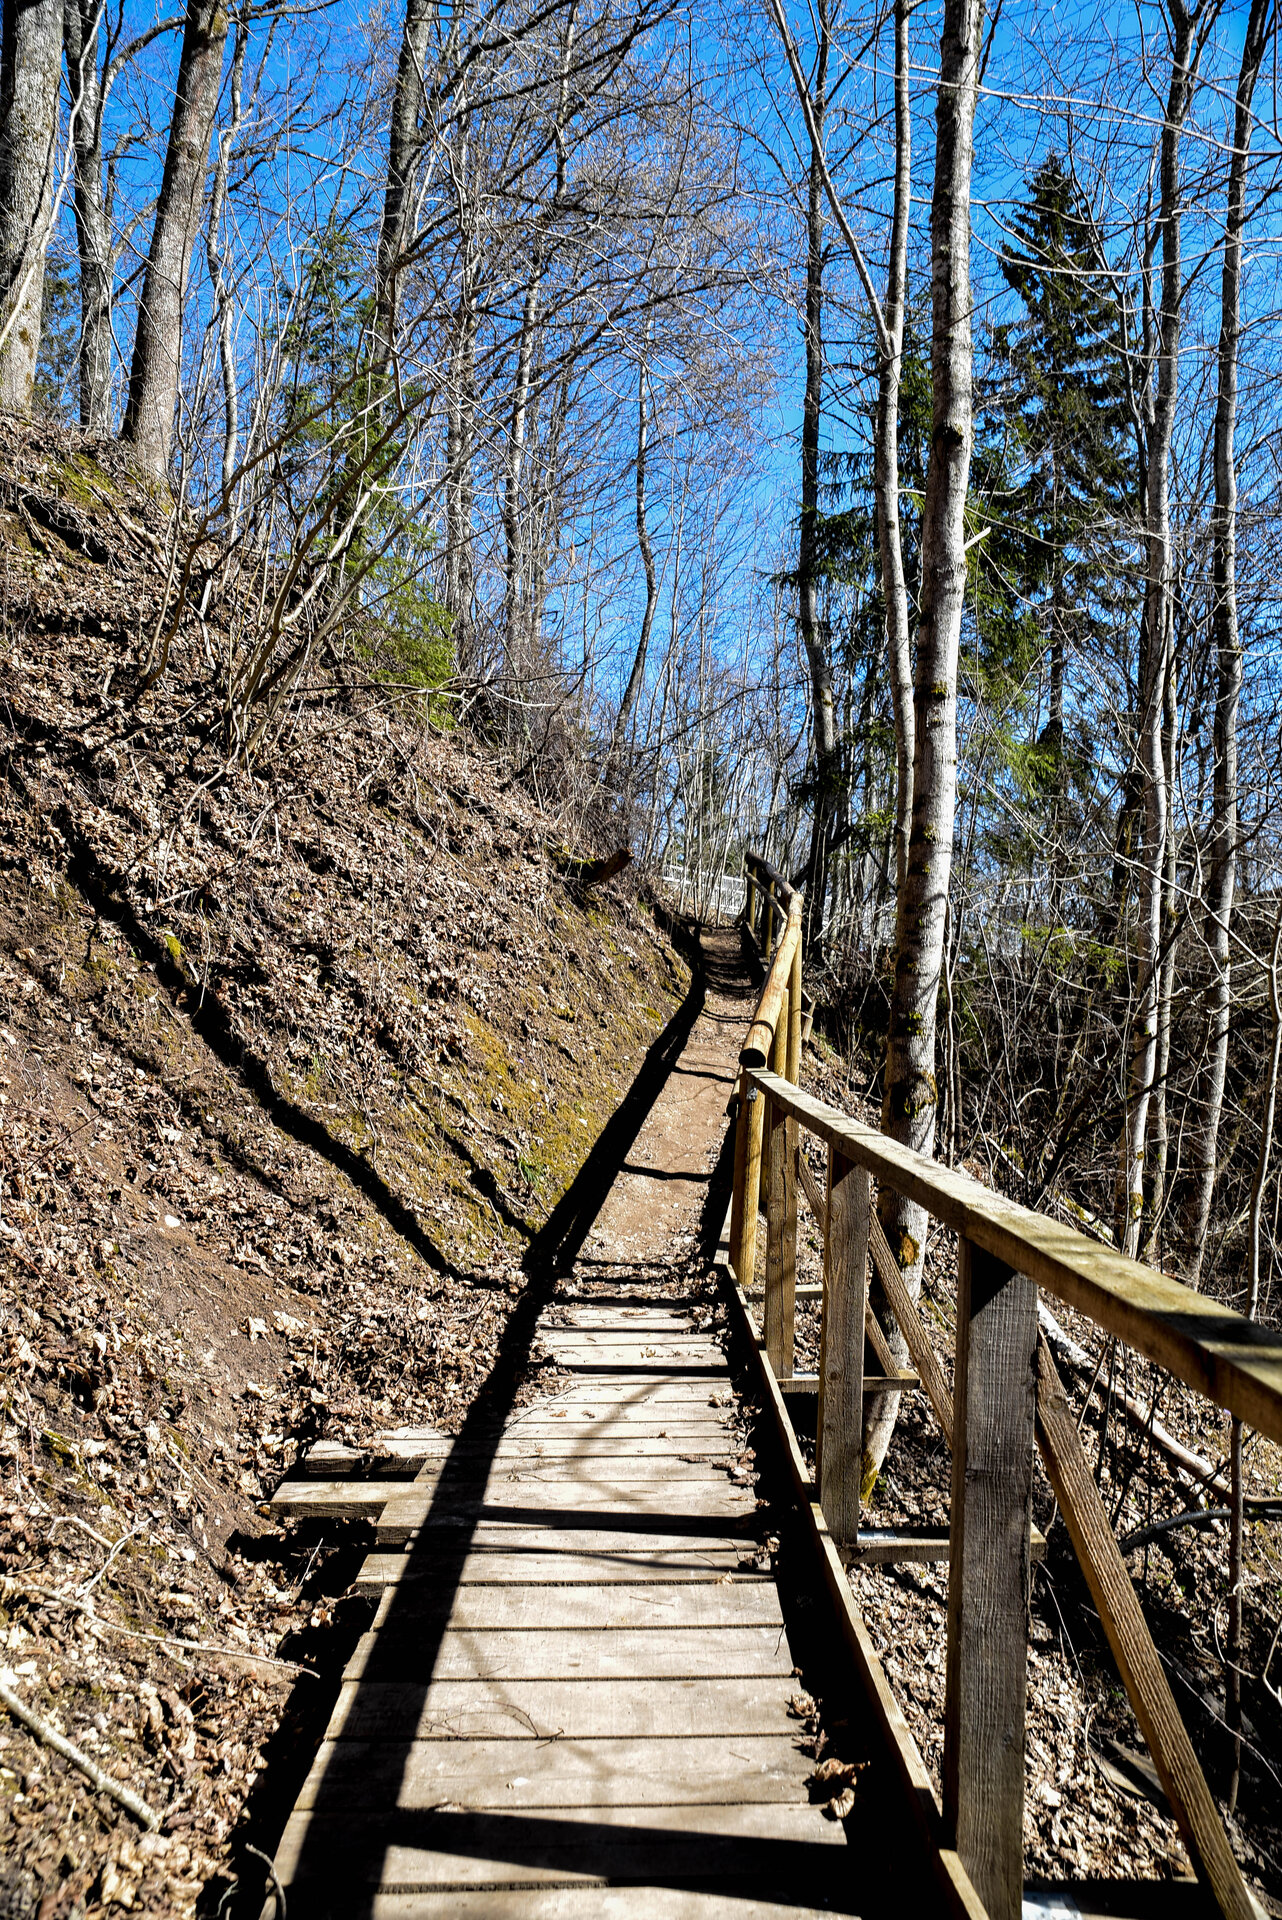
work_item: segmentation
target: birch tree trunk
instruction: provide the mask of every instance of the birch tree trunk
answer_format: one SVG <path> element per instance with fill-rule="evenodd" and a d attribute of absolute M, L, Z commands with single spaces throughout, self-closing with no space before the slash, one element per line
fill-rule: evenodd
<path fill-rule="evenodd" d="M 819 448 L 824 364 L 823 321 L 824 226 L 823 133 L 826 105 L 826 81 L 830 50 L 830 12 L 827 0 L 819 0 L 817 15 L 817 55 L 809 115 L 811 146 L 807 198 L 807 254 L 804 323 L 805 379 L 801 441 L 801 506 L 798 547 L 798 616 L 811 676 L 814 792 L 811 843 L 806 875 L 806 949 L 818 950 L 823 928 L 838 761 L 836 716 L 832 673 L 818 609 Z"/>
<path fill-rule="evenodd" d="M 1192 1176 L 1185 1216 L 1185 1265 L 1189 1285 L 1198 1286 L 1202 1275 L 1214 1188 L 1228 1055 L 1231 980 L 1230 927 L 1236 880 L 1238 778 L 1237 721 L 1243 674 L 1236 596 L 1236 527 L 1237 487 L 1234 446 L 1237 403 L 1242 251 L 1255 86 L 1273 27 L 1273 0 L 1252 0 L 1246 28 L 1236 99 L 1233 149 L 1228 180 L 1217 367 L 1217 402 L 1214 433 L 1213 590 L 1213 634 L 1217 665 L 1212 813 L 1204 934 L 1212 971 L 1206 995 L 1207 1059 L 1201 1082 L 1194 1135 Z"/>
<path fill-rule="evenodd" d="M 77 233 L 81 316 L 79 409 L 82 428 L 99 438 L 108 436 L 111 425 L 111 384 L 113 269 L 111 238 L 103 188 L 102 119 L 103 102 L 100 69 L 101 9 L 97 0 L 65 0 L 64 41 L 69 88 L 74 108 L 78 100 L 73 133 L 74 159 L 74 209 Z"/>
<path fill-rule="evenodd" d="M 1145 1155 L 1150 1105 L 1157 1071 L 1164 879 L 1169 802 L 1163 740 L 1171 631 L 1170 452 L 1178 386 L 1178 359 L 1182 320 L 1180 172 L 1181 133 L 1192 100 L 1199 43 L 1196 36 L 1198 13 L 1185 10 L 1181 0 L 1170 0 L 1171 70 L 1159 155 L 1160 307 L 1155 315 L 1156 383 L 1147 435 L 1146 584 L 1141 629 L 1138 754 L 1143 787 L 1143 841 L 1138 889 L 1140 901 L 1136 1008 L 1133 1021 L 1126 1116 L 1122 1135 L 1118 1210 L 1122 1250 L 1134 1258 L 1139 1250 L 1143 1211 Z"/>
<path fill-rule="evenodd" d="M 233 335 L 233 305 L 226 264 L 220 242 L 222 222 L 227 199 L 231 156 L 243 119 L 243 74 L 248 41 L 248 21 L 243 16 L 237 21 L 230 77 L 230 116 L 219 137 L 206 233 L 206 256 L 215 308 L 220 370 L 224 396 L 224 432 L 221 473 L 225 490 L 236 466 L 239 444 L 239 411 Z"/>
<path fill-rule="evenodd" d="M 956 780 L 956 677 L 966 578 L 965 513 L 972 442 L 972 307 L 969 270 L 971 170 L 983 9 L 982 0 L 945 0 L 936 113 L 936 161 L 931 213 L 932 425 L 922 522 L 922 581 L 914 695 L 913 807 L 906 878 L 897 900 L 895 969 L 888 1036 L 882 1122 L 885 1133 L 927 1155 L 933 1151 L 938 1107 L 935 1042 L 952 853 Z M 925 1219 L 922 1210 L 882 1187 L 878 1208 L 888 1239 L 913 1294 L 920 1292 Z M 888 1447 L 898 1412 L 898 1394 L 874 1398 L 865 1423 L 865 1485 L 871 1487 Z M 906 1360 L 907 1350 L 896 1327 L 891 1349 Z"/>
<path fill-rule="evenodd" d="M 886 618 L 888 653 L 896 745 L 895 866 L 897 891 L 903 892 L 907 878 L 913 794 L 914 721 L 909 613 L 899 510 L 898 414 L 906 301 L 908 236 L 911 205 L 911 109 L 908 24 L 911 8 L 908 0 L 896 0 L 894 19 L 895 45 L 895 176 L 890 254 L 884 320 L 890 351 L 881 353 L 874 453 L 875 509 Z"/>
<path fill-rule="evenodd" d="M 220 86 L 229 19 L 224 0 L 189 0 L 179 65 L 174 111 L 138 314 L 122 440 L 131 447 L 142 470 L 158 481 L 168 478 L 180 377 L 182 328 L 188 268 L 202 213 L 206 170 Z"/>
<path fill-rule="evenodd" d="M 48 242 L 55 171 L 63 23 L 61 0 L 4 0 L 0 26 L 0 408 L 26 417 L 31 410 L 42 325 L 45 256 Z"/>

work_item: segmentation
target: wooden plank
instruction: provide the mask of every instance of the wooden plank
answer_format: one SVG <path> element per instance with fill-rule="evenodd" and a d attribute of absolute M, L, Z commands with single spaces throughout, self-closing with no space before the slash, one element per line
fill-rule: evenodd
<path fill-rule="evenodd" d="M 870 1184 L 867 1173 L 834 1151 L 830 1161 L 825 1295 L 821 1322 L 816 1464 L 819 1498 L 831 1535 L 839 1542 L 856 1539 L 860 1523 L 863 1440 L 864 1359 Z"/>
<path fill-rule="evenodd" d="M 525 1739 L 715 1735 L 776 1734 L 788 1731 L 787 1693 L 763 1687 L 759 1679 L 699 1679 L 667 1681 L 662 1687 L 623 1689 L 611 1682 L 542 1680 L 516 1682 L 442 1681 L 427 1689 L 397 1681 L 343 1682 L 330 1725 L 329 1734 L 360 1738 L 504 1738 Z"/>
<path fill-rule="evenodd" d="M 362 1894 L 358 1908 L 363 1920 L 636 1920 L 640 1912 L 646 1920 L 726 1920 L 727 1896 L 723 1889 L 708 1891 L 691 1886 L 582 1884 L 532 1887 L 524 1879 L 502 1888 L 397 1891 Z M 779 1888 L 777 1901 L 755 1887 L 752 1895 L 736 1884 L 733 1891 L 733 1920 L 831 1920 L 832 1911 L 842 1911 L 845 1903 L 831 1897 L 823 1907 L 797 1904 L 793 1887 Z"/>
<path fill-rule="evenodd" d="M 490 1490 L 505 1489 L 514 1484 L 543 1484 L 563 1480 L 594 1486 L 697 1483 L 725 1487 L 730 1473 L 738 1468 L 738 1452 L 728 1452 L 723 1441 L 719 1453 L 707 1452 L 687 1460 L 671 1449 L 675 1443 L 668 1441 L 669 1454 L 583 1451 L 557 1458 L 541 1458 L 530 1454 L 495 1456 L 487 1483 Z"/>
<path fill-rule="evenodd" d="M 332 1900 L 336 1885 L 346 1894 L 344 1912 L 365 1911 L 357 1889 L 380 1885 L 425 1890 L 437 1884 L 454 1896 L 470 1887 L 537 1889 L 540 1884 L 619 1883 L 632 1885 L 693 1883 L 714 1891 L 722 1881 L 750 1878 L 752 1891 L 788 1892 L 802 1884 L 812 1899 L 837 1894 L 847 1867 L 844 1832 L 813 1806 L 758 1805 L 612 1809 L 570 1808 L 516 1815 L 464 1808 L 423 1808 L 410 1820 L 386 1810 L 363 1821 L 359 1849 L 327 1811 L 292 1815 L 280 1840 L 277 1871 L 287 1886 L 296 1886 L 304 1912 L 314 1912 L 315 1897 Z"/>
<path fill-rule="evenodd" d="M 283 1481 L 270 1499 L 271 1510 L 276 1517 L 286 1519 L 308 1518 L 377 1519 L 389 1500 L 416 1492 L 424 1483 L 419 1479 L 347 1480 L 326 1480 L 308 1477 Z"/>
<path fill-rule="evenodd" d="M 513 1811 L 526 1807 L 767 1803 L 803 1800 L 814 1762 L 799 1753 L 796 1735 L 741 1736 L 730 1753 L 721 1737 L 552 1741 L 532 1750 L 529 1741 L 490 1740 L 410 1743 L 327 1740 L 320 1749 L 297 1801 L 299 1810 L 311 1810 L 320 1798 L 357 1808 L 386 1806 L 391 1795 L 404 1807 L 454 1802 Z"/>
<path fill-rule="evenodd" d="M 880 1223 L 874 1214 L 870 1223 L 870 1245 L 883 1288 L 940 1425 L 947 1445 L 951 1448 L 954 1413 L 952 1396 L 928 1332 L 887 1241 Z"/>
<path fill-rule="evenodd" d="M 713 1574 L 706 1583 L 622 1583 L 595 1588 L 582 1585 L 558 1589 L 512 1581 L 505 1586 L 465 1586 L 443 1597 L 449 1608 L 444 1627 L 450 1631 L 523 1630 L 587 1631 L 642 1629 L 680 1634 L 709 1627 L 764 1627 L 780 1634 L 783 1624 L 777 1589 L 767 1578 L 721 1583 Z M 380 1627 L 395 1609 L 390 1598 L 380 1609 L 373 1625 Z"/>
<path fill-rule="evenodd" d="M 820 1137 L 840 1147 L 878 1179 L 926 1207 L 932 1216 L 1017 1270 L 1272 1439 L 1282 1441 L 1282 1334 L 1225 1309 L 1218 1300 L 1183 1286 L 1046 1215 L 1024 1208 L 959 1171 L 929 1160 L 755 1067 L 748 1077 Z"/>
<path fill-rule="evenodd" d="M 477 1679 L 522 1681 L 529 1679 L 612 1680 L 630 1685 L 672 1679 L 770 1677 L 791 1679 L 792 1657 L 785 1637 L 777 1625 L 662 1628 L 573 1629 L 547 1624 L 536 1629 L 446 1630 L 437 1645 L 424 1636 L 421 1622 L 411 1620 L 393 1632 L 386 1628 L 360 1636 L 342 1677 L 351 1680 L 373 1675 L 413 1682 Z"/>
<path fill-rule="evenodd" d="M 1039 1340 L 1037 1437 L 1048 1476 L 1137 1719 L 1198 1876 L 1225 1915 L 1235 1920 L 1259 1920 L 1260 1908 L 1245 1885 L 1216 1807 L 1184 1726 L 1081 1445 L 1076 1424 L 1044 1340 Z"/>
<path fill-rule="evenodd" d="M 1031 1281 L 963 1238 L 959 1244 L 957 1344 L 943 1772 L 944 1823 L 992 1920 L 1021 1920 L 1023 1889 L 1024 1753 L 1035 1391 L 1036 1289 Z"/>
<path fill-rule="evenodd" d="M 876 1359 L 884 1374 L 892 1374 L 899 1370 L 894 1356 L 870 1303 L 867 1303 L 865 1314 L 865 1332 Z M 874 1215 L 870 1222 L 870 1230 L 875 1221 Z"/>
<path fill-rule="evenodd" d="M 767 1230 L 764 1323 L 767 1350 L 776 1373 L 782 1377 L 792 1373 L 795 1321 L 796 1249 L 795 1127 L 772 1105 L 767 1116 Z"/>
<path fill-rule="evenodd" d="M 624 1517 L 635 1527 L 642 1519 L 654 1522 L 658 1531 L 664 1518 L 740 1520 L 756 1511 L 755 1489 L 733 1485 L 723 1476 L 717 1481 L 652 1480 L 587 1484 L 579 1480 L 504 1479 L 481 1494 L 454 1493 L 446 1502 L 437 1502 L 434 1487 L 415 1484 L 382 1507 L 376 1526 L 379 1544 L 403 1541 L 424 1525 L 493 1524 L 506 1518 L 512 1524 L 566 1525 L 565 1516 L 586 1513 Z"/>
<path fill-rule="evenodd" d="M 618 1535 L 551 1536 L 550 1544 L 541 1551 L 538 1541 L 546 1536 L 531 1534 L 514 1538 L 508 1546 L 492 1538 L 478 1546 L 473 1542 L 456 1582 L 461 1587 L 479 1584 L 500 1586 L 512 1583 L 560 1586 L 582 1583 L 632 1585 L 651 1582 L 664 1585 L 691 1581 L 714 1585 L 723 1581 L 767 1582 L 770 1575 L 750 1571 L 750 1542 L 744 1539 L 693 1545 L 680 1536 L 640 1536 L 621 1551 Z M 358 1591 L 377 1594 L 394 1585 L 423 1583 L 430 1588 L 439 1584 L 439 1566 L 416 1555 L 383 1551 L 366 1556 L 355 1582 Z"/>

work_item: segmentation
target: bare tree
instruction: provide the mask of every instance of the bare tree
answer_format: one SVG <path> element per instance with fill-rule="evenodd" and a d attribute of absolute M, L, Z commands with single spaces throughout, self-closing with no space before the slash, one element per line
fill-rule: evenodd
<path fill-rule="evenodd" d="M 62 36 L 61 0 L 4 0 L 0 38 L 0 407 L 24 416 L 30 412 L 41 337 L 45 258 L 49 238 L 57 168 L 58 104 Z"/>
<path fill-rule="evenodd" d="M 1242 241 L 1247 219 L 1246 192 L 1254 118 L 1252 107 L 1255 86 L 1272 31 L 1274 0 L 1251 0 L 1239 72 L 1225 218 L 1214 437 L 1213 590 L 1212 622 L 1217 668 L 1214 735 L 1213 798 L 1204 935 L 1213 971 L 1206 993 L 1207 1059 L 1200 1086 L 1192 1174 L 1185 1224 L 1186 1266 L 1190 1284 L 1200 1283 L 1214 1189 L 1229 1047 L 1231 980 L 1230 926 L 1236 881 L 1238 820 L 1238 717 L 1243 675 L 1237 600 L 1237 477 L 1235 451 L 1241 309 Z"/>
<path fill-rule="evenodd" d="M 922 520 L 921 596 L 914 693 L 913 805 L 906 878 L 897 898 L 895 967 L 887 1044 L 882 1126 L 891 1137 L 929 1155 L 933 1149 L 938 1108 L 935 1037 L 952 860 L 957 744 L 957 667 L 966 580 L 965 514 L 972 444 L 972 309 L 970 275 L 970 191 L 983 12 L 982 0 L 944 0 L 936 126 L 936 166 L 931 210 L 932 428 Z M 887 1187 L 880 1192 L 879 1211 L 892 1250 L 913 1288 L 919 1291 L 925 1219 L 920 1210 Z M 879 1471 L 898 1413 L 898 1395 L 874 1399 L 865 1432 L 865 1474 Z"/>
<path fill-rule="evenodd" d="M 189 0 L 179 64 L 173 115 L 139 307 L 122 440 L 131 447 L 143 470 L 159 481 L 168 478 L 180 381 L 182 328 L 190 257 L 201 222 L 207 164 L 218 100 L 229 21 L 225 0 Z"/>
<path fill-rule="evenodd" d="M 1146 399 L 1146 583 L 1140 635 L 1138 687 L 1138 754 L 1143 792 L 1143 843 L 1140 871 L 1139 959 L 1125 1123 L 1122 1134 L 1117 1207 L 1120 1245 L 1132 1256 L 1138 1253 L 1144 1208 L 1144 1170 L 1150 1105 L 1157 1075 L 1169 797 L 1164 738 L 1173 649 L 1170 459 L 1176 409 L 1184 292 L 1181 261 L 1181 139 L 1196 87 L 1197 70 L 1206 36 L 1218 12 L 1218 0 L 1202 0 L 1190 11 L 1181 0 L 1169 0 L 1171 68 L 1159 147 L 1159 201 L 1156 225 L 1162 253 L 1157 308 L 1153 316 L 1155 379 Z"/>

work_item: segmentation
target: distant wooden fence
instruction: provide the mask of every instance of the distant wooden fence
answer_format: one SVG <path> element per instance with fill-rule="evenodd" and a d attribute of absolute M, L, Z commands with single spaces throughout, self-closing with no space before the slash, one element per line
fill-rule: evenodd
<path fill-rule="evenodd" d="M 738 1303 L 758 1344 L 766 1392 L 784 1425 L 796 1482 L 806 1496 L 871 1699 L 938 1851 L 954 1911 L 1012 1920 L 1022 1915 L 1024 1762 L 1030 1562 L 1039 1543 L 1030 1527 L 1034 1448 L 1038 1449 L 1146 1742 L 1200 1880 L 1226 1916 L 1257 1920 L 1261 1910 L 1243 1880 L 1145 1622 L 1036 1316 L 1039 1286 L 1260 1431 L 1282 1442 L 1282 1340 L 1183 1286 L 906 1148 L 798 1089 L 803 1008 L 801 897 L 765 860 L 749 855 L 745 920 L 767 970 L 742 1052 L 728 1257 Z M 840 1574 L 841 1561 L 946 1558 L 949 1568 L 942 1808 Z M 869 1394 L 924 1390 L 953 1455 L 952 1501 L 947 1539 L 867 1533 L 861 1511 L 863 1405 Z M 952 1388 L 871 1206 L 872 1179 L 917 1202 L 958 1236 L 958 1312 Z M 824 1243 L 819 1375 L 813 1381 L 793 1373 L 798 1187 L 819 1223 Z M 818 1393 L 816 1472 L 812 1483 L 784 1411 L 792 1395 Z M 897 1368 L 867 1296 L 870 1256 L 913 1363 L 912 1373 Z M 802 1129 L 827 1144 L 828 1177 L 822 1191 L 798 1148 Z M 763 1287 L 755 1286 L 761 1210 L 766 1222 Z M 761 1328 L 753 1315 L 754 1298 L 764 1298 Z"/>

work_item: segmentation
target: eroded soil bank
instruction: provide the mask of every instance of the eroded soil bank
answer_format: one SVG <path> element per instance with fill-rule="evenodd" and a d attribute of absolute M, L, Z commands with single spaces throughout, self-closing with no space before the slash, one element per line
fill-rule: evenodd
<path fill-rule="evenodd" d="M 352 1440 L 397 1424 L 457 1425 L 487 1367 L 553 1211 L 648 1049 L 688 992 L 690 971 L 626 880 L 583 887 L 561 821 L 535 804 L 514 770 L 388 687 L 373 658 L 359 675 L 339 661 L 249 769 L 231 767 L 199 634 L 181 631 L 164 675 L 139 698 L 133 672 L 165 585 L 163 517 L 113 455 L 60 431 L 4 429 L 0 439 L 0 1136 L 0 1670 L 22 1698 L 165 1815 L 151 1837 L 8 1718 L 0 1722 L 0 1915 L 214 1911 L 236 1874 L 245 1813 L 315 1734 L 308 1700 L 364 1623 L 364 1603 L 344 1598 L 362 1547 L 356 1528 L 278 1531 L 263 1503 L 301 1449 L 320 1435 Z"/>

